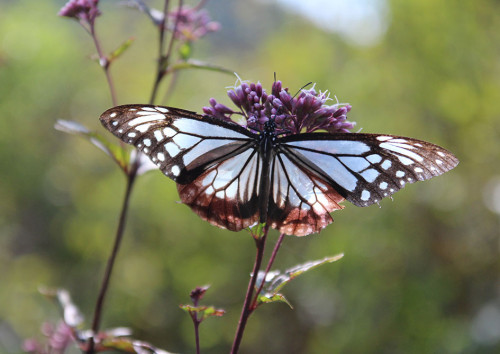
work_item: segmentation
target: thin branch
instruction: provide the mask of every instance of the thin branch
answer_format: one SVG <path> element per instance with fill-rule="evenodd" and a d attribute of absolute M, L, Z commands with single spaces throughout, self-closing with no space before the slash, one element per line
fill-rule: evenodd
<path fill-rule="evenodd" d="M 99 58 L 99 65 L 103 68 L 110 91 L 113 106 L 117 105 L 116 91 L 114 85 L 111 75 L 109 67 L 110 62 L 103 52 L 99 41 L 95 32 L 95 26 L 92 22 L 89 32 L 94 42 Z"/>
<path fill-rule="evenodd" d="M 270 227 L 266 225 L 261 237 L 261 235 L 254 236 L 255 241 L 257 250 L 256 251 L 256 256 L 252 273 L 248 286 L 246 295 L 241 314 L 232 348 L 230 353 L 235 354 L 238 352 L 241 342 L 247 321 L 253 310 L 252 310 L 250 306 L 252 301 L 253 294 L 258 275 L 262 263 L 263 253 L 264 255 L 265 244 L 269 228 Z"/>
<path fill-rule="evenodd" d="M 103 306 L 113 268 L 119 249 L 122 240 L 126 222 L 126 217 L 132 188 L 136 175 L 136 169 L 134 168 L 128 176 L 126 189 L 119 220 L 112 252 L 108 260 L 105 273 L 95 307 L 93 321 L 91 331 L 92 329 L 92 336 L 90 337 L 88 351 L 87 349 L 87 354 L 94 354 L 94 336 L 98 333 L 101 319 Z"/>
<path fill-rule="evenodd" d="M 273 264 L 276 257 L 278 251 L 285 237 L 285 233 L 281 233 L 276 243 L 269 260 L 263 276 L 262 281 L 257 291 L 256 292 L 254 299 L 250 308 L 253 312 L 257 306 L 258 297 L 262 290 L 265 284 L 265 280 Z"/>
<path fill-rule="evenodd" d="M 153 87 L 152 93 L 150 99 L 150 104 L 153 104 L 156 99 L 160 83 L 165 76 L 167 72 L 168 65 L 171 55 L 173 48 L 173 44 L 175 40 L 175 35 L 176 35 L 180 12 L 178 14 L 175 21 L 173 30 L 168 46 L 166 53 L 164 55 L 165 39 L 165 33 L 168 23 L 168 16 L 169 0 L 165 0 L 165 2 L 162 21 L 159 25 L 159 55 L 157 65 L 157 69 L 155 81 Z M 179 12 L 182 7 L 184 1 L 179 0 Z"/>

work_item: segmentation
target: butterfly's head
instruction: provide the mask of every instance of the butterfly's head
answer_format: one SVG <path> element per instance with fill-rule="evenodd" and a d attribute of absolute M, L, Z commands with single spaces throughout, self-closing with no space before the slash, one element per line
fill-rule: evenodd
<path fill-rule="evenodd" d="M 275 119 L 270 119 L 264 123 L 264 129 L 263 133 L 266 134 L 275 134 L 276 130 L 276 124 L 274 120 Z"/>

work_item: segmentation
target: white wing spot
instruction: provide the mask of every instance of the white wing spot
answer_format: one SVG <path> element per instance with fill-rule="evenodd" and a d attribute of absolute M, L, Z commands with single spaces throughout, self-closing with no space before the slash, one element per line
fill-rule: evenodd
<path fill-rule="evenodd" d="M 152 124 L 153 123 L 145 123 L 147 124 L 143 124 L 135 127 L 136 129 L 137 130 L 142 133 L 146 132 Z"/>
<path fill-rule="evenodd" d="M 128 137 L 132 138 L 136 137 L 137 134 L 134 132 L 130 132 L 129 134 L 128 132 Z"/>
<path fill-rule="evenodd" d="M 147 154 L 148 152 L 149 154 L 149 149 L 146 147 L 144 147 L 143 150 L 143 152 Z"/>
<path fill-rule="evenodd" d="M 396 177 L 400 178 L 404 176 L 405 176 L 405 172 L 403 171 L 397 171 L 396 173 Z"/>
<path fill-rule="evenodd" d="M 118 125 L 118 121 L 113 121 L 112 124 L 113 126 L 117 126 Z"/>
<path fill-rule="evenodd" d="M 163 132 L 165 135 L 165 136 L 170 138 L 176 135 L 177 133 L 178 132 L 173 129 L 169 127 L 168 127 L 164 129 Z"/>
<path fill-rule="evenodd" d="M 379 172 L 374 169 L 367 169 L 361 173 L 361 175 L 366 181 L 370 183 L 374 181 L 379 176 Z"/>
<path fill-rule="evenodd" d="M 154 112 L 155 110 L 155 108 L 147 107 L 142 107 L 142 110 L 145 111 Z"/>
<path fill-rule="evenodd" d="M 403 187 L 404 186 L 406 182 L 403 180 L 401 180 L 400 183 Z"/>
<path fill-rule="evenodd" d="M 123 129 L 119 129 L 118 132 L 119 133 L 123 133 Z"/>
<path fill-rule="evenodd" d="M 154 136 L 159 143 L 164 138 L 162 132 L 159 130 L 155 130 L 154 132 Z"/>
<path fill-rule="evenodd" d="M 381 182 L 379 185 L 380 189 L 384 190 L 388 187 L 388 183 L 386 182 Z"/>
<path fill-rule="evenodd" d="M 438 159 L 434 160 L 436 161 L 436 163 L 440 165 L 444 163 L 440 160 Z"/>
<path fill-rule="evenodd" d="M 112 112 L 110 115 L 111 118 L 113 118 L 117 116 L 117 112 Z"/>
<path fill-rule="evenodd" d="M 392 162 L 389 160 L 385 160 L 381 165 L 382 168 L 386 170 L 390 168 L 392 166 Z"/>
<path fill-rule="evenodd" d="M 143 140 L 144 145 L 149 147 L 150 145 L 151 147 L 151 140 L 148 138 L 147 138 Z"/>
<path fill-rule="evenodd" d="M 378 136 L 376 139 L 380 141 L 385 141 L 393 139 L 393 137 L 389 136 Z"/>
<path fill-rule="evenodd" d="M 419 143 L 415 143 L 412 145 L 419 147 L 423 147 L 423 145 Z"/>
<path fill-rule="evenodd" d="M 168 143 L 164 145 L 164 146 L 168 153 L 171 157 L 175 157 L 180 151 L 180 149 L 173 143 Z"/>
<path fill-rule="evenodd" d="M 366 201 L 368 201 L 370 197 L 370 195 L 371 195 L 369 191 L 365 190 L 363 190 L 361 196 L 361 200 Z"/>
<path fill-rule="evenodd" d="M 137 111 L 137 109 L 135 108 L 130 108 L 129 111 Z"/>
<path fill-rule="evenodd" d="M 423 169 L 419 167 L 415 167 L 414 171 L 417 173 L 422 173 L 423 171 Z"/>
<path fill-rule="evenodd" d="M 159 111 L 163 113 L 166 113 L 170 111 L 167 109 L 167 108 L 159 106 L 154 107 Z"/>
<path fill-rule="evenodd" d="M 180 170 L 179 166 L 175 165 L 173 166 L 172 166 L 171 170 L 172 174 L 176 177 L 180 174 Z"/>
<path fill-rule="evenodd" d="M 157 155 L 158 160 L 161 161 L 165 161 L 165 154 L 161 152 L 158 152 Z"/>
<path fill-rule="evenodd" d="M 134 126 L 142 124 L 159 120 L 164 120 L 163 115 L 159 114 L 149 114 L 147 115 L 140 116 L 131 120 L 127 122 L 129 126 Z"/>
<path fill-rule="evenodd" d="M 409 158 L 402 156 L 397 156 L 401 163 L 405 165 L 410 165 L 414 163 L 414 161 Z"/>
<path fill-rule="evenodd" d="M 446 156 L 443 152 L 439 151 L 438 150 L 437 154 L 442 157 L 445 157 Z"/>
<path fill-rule="evenodd" d="M 383 158 L 379 155 L 377 154 L 373 154 L 366 157 L 366 158 L 369 162 L 374 164 L 379 163 L 382 159 Z"/>

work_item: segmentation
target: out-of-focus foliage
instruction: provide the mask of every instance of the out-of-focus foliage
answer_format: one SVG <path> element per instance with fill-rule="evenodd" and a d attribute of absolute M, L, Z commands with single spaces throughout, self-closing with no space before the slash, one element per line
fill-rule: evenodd
<path fill-rule="evenodd" d="M 424 353 L 497 352 L 500 348 L 499 248 L 500 196 L 500 3 L 492 0 L 467 1 L 393 0 L 388 2 L 388 30 L 379 43 L 359 48 L 278 7 L 259 1 L 212 1 L 206 4 L 214 19 L 222 24 L 222 30 L 194 46 L 195 57 L 236 70 L 244 79 L 259 80 L 270 89 L 274 70 L 292 92 L 312 80 L 318 89 L 328 89 L 353 106 L 349 116 L 363 131 L 407 135 L 434 142 L 452 150 L 462 162 L 455 170 L 431 181 L 409 186 L 389 200 L 368 208 L 349 207 L 334 214 L 335 223 L 316 236 L 286 239 L 274 267 L 282 269 L 343 251 L 344 259 L 311 272 L 288 285 L 283 293 L 295 309 L 279 303 L 260 307 L 250 319 L 242 345 L 242 352 L 309 353 Z M 89 37 L 74 21 L 55 17 L 63 1 L 17 1 L 0 2 L 0 352 L 18 352 L 22 339 L 38 335 L 41 322 L 59 320 L 57 308 L 36 292 L 40 285 L 67 288 L 89 322 L 111 245 L 126 181 L 111 159 L 86 141 L 52 129 L 57 119 L 74 120 L 104 134 L 97 117 L 111 105 L 104 74 L 92 59 L 94 49 Z M 124 326 L 132 328 L 136 337 L 173 352 L 193 352 L 194 344 L 191 319 L 178 306 L 195 286 L 211 283 L 211 290 L 204 301 L 227 311 L 224 317 L 202 323 L 201 342 L 204 353 L 227 352 L 233 337 L 254 256 L 254 244 L 248 233 L 232 233 L 208 225 L 177 201 L 175 184 L 156 171 L 140 177 L 134 190 L 124 243 L 119 255 L 105 307 L 103 328 Z M 109 53 L 132 36 L 136 41 L 112 66 L 120 103 L 146 103 L 151 91 L 156 57 L 156 32 L 145 15 L 119 6 L 117 1 L 103 1 L 96 28 Z M 193 70 L 180 73 L 174 94 L 161 102 L 199 112 L 211 96 L 225 103 L 225 87 L 234 83 L 233 78 L 217 72 Z M 270 250 L 277 235 L 270 235 Z M 160 0 L 150 4 L 160 8 Z"/>

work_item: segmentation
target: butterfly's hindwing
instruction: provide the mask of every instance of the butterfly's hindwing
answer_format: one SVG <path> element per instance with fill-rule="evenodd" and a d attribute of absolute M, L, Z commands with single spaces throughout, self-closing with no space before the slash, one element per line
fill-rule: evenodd
<path fill-rule="evenodd" d="M 314 232 L 318 232 L 333 221 L 329 213 L 344 207 L 338 204 L 345 199 L 323 180 L 306 169 L 302 168 L 291 160 L 284 154 L 276 154 L 273 160 L 271 168 L 271 190 L 268 211 L 268 221 L 272 227 L 286 234 L 300 236 L 306 235 Z"/>
<path fill-rule="evenodd" d="M 191 183 L 182 185 L 178 183 L 178 190 L 182 201 L 201 217 L 214 225 L 234 231 L 238 231 L 257 223 L 259 219 L 259 190 L 262 172 L 262 159 L 256 149 L 248 149 L 240 154 L 229 158 L 209 168 Z"/>

